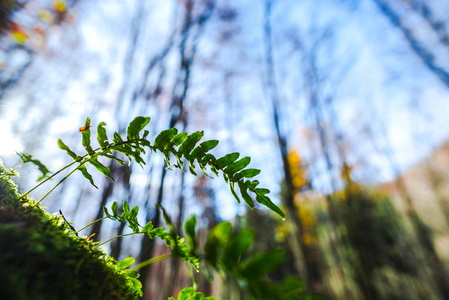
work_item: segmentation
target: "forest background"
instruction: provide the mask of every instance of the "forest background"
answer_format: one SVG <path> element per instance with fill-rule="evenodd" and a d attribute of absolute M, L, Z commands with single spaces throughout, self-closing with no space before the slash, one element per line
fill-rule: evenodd
<path fill-rule="evenodd" d="M 101 215 L 103 205 L 126 199 L 132 204 L 147 208 L 145 220 L 155 220 L 154 202 L 161 201 L 179 228 L 188 215 L 196 214 L 205 233 L 221 220 L 229 220 L 239 229 L 256 228 L 255 248 L 260 251 L 282 246 L 288 253 L 287 263 L 272 276 L 274 280 L 292 274 L 303 278 L 309 291 L 321 293 L 335 299 L 448 299 L 449 228 L 449 153 L 447 116 L 449 112 L 449 40 L 447 24 L 449 1 L 389 0 L 266 0 L 222 1 L 218 0 L 122 1 L 0 0 L 0 156 L 8 168 L 20 163 L 15 151 L 32 153 L 54 171 L 68 162 L 57 146 L 58 137 L 80 145 L 78 129 L 88 115 L 95 124 L 105 120 L 109 128 L 122 132 L 136 115 L 146 115 L 152 118 L 152 135 L 170 127 L 189 131 L 204 130 L 206 139 L 220 139 L 218 155 L 235 151 L 252 157 L 252 166 L 262 170 L 261 179 L 272 192 L 273 198 L 288 214 L 285 222 L 259 207 L 252 211 L 236 204 L 223 182 L 205 177 L 197 178 L 165 169 L 161 157 L 151 156 L 144 170 L 132 164 L 126 169 L 110 164 L 116 183 L 96 176 L 97 191 L 81 178 L 67 182 L 45 202 L 51 212 L 61 209 L 69 220 L 80 226 Z M 141 274 L 147 299 L 163 299 L 190 284 L 184 267 L 174 260 L 156 263 Z M 125 244 L 120 239 L 104 249 L 116 258 L 133 256 L 142 261 L 151 255 L 166 251 L 162 244 L 151 245 L 130 236 Z M 200 290 L 218 297 L 233 299 L 248 299 L 235 283 L 198 279 Z M 101 240 L 127 231 L 123 226 L 100 222 L 90 231 Z M 32 167 L 24 166 L 18 183 L 21 190 L 28 190 L 39 175 Z"/>

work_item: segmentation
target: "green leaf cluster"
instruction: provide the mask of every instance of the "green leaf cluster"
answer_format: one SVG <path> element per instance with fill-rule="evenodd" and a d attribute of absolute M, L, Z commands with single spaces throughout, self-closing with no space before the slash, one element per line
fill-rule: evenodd
<path fill-rule="evenodd" d="M 38 167 L 38 169 L 42 174 L 38 179 L 37 181 L 40 181 L 48 177 L 52 172 L 50 172 L 46 166 L 38 160 L 36 159 L 32 159 L 33 155 L 25 153 L 17 152 L 16 152 L 20 157 L 22 160 L 22 164 L 29 163 L 33 164 Z"/>
<path fill-rule="evenodd" d="M 136 261 L 133 257 L 129 257 L 117 263 L 117 268 L 121 271 L 123 276 L 125 277 L 127 286 L 132 292 L 140 297 L 143 297 L 142 284 L 137 278 L 141 275 L 138 272 L 132 269 L 126 269 L 130 266 Z"/>
<path fill-rule="evenodd" d="M 254 232 L 250 229 L 244 229 L 234 234 L 232 226 L 229 222 L 221 222 L 209 232 L 204 247 L 204 253 L 199 256 L 204 259 L 200 262 L 207 267 L 212 268 L 220 274 L 229 274 L 242 288 L 247 290 L 252 299 L 281 300 L 285 300 L 326 299 L 318 295 L 309 295 L 304 293 L 305 286 L 303 281 L 295 277 L 288 277 L 279 283 L 275 283 L 268 279 L 267 275 L 282 264 L 285 258 L 285 253 L 283 249 L 279 248 L 265 252 L 248 253 L 254 241 Z M 191 251 L 198 252 L 198 238 L 195 230 L 196 220 L 194 216 L 185 221 L 184 228 L 187 236 L 187 240 Z"/>
<path fill-rule="evenodd" d="M 191 254 L 188 245 L 184 244 L 184 239 L 179 236 L 175 233 L 174 228 L 168 216 L 163 208 L 159 207 L 163 212 L 165 218 L 170 228 L 170 232 L 166 232 L 166 227 L 154 227 L 151 221 L 142 226 L 138 223 L 137 217 L 139 210 L 139 206 L 134 206 L 131 210 L 127 201 L 124 201 L 121 214 L 118 213 L 118 203 L 114 202 L 111 207 L 111 212 L 104 206 L 104 210 L 106 217 L 112 220 L 116 220 L 125 224 L 132 229 L 133 233 L 146 235 L 151 239 L 159 238 L 164 241 L 165 245 L 171 248 L 172 254 L 193 265 L 196 271 L 198 271 L 199 265 L 197 256 Z"/>
<path fill-rule="evenodd" d="M 188 288 L 186 288 L 180 291 L 178 295 L 178 298 L 176 299 L 172 297 L 169 297 L 168 300 L 217 300 L 216 298 L 212 297 L 205 297 L 203 293 L 199 292 L 195 292 L 197 291 L 192 287 Z"/>
<path fill-rule="evenodd" d="M 212 177 L 207 173 L 209 168 L 217 177 L 220 171 L 224 179 L 229 185 L 233 195 L 240 204 L 241 200 L 237 193 L 239 189 L 241 197 L 247 205 L 254 209 L 254 202 L 250 192 L 255 194 L 256 201 L 285 218 L 283 211 L 271 201 L 267 195 L 270 191 L 264 188 L 258 188 L 259 181 L 250 179 L 261 173 L 259 169 L 246 168 L 251 161 L 250 157 L 239 158 L 240 154 L 236 152 L 217 158 L 209 152 L 220 143 L 216 140 L 211 140 L 200 142 L 204 135 L 204 131 L 198 131 L 191 134 L 180 132 L 175 128 L 170 128 L 159 133 L 152 144 L 147 138 L 149 131 L 143 129 L 150 123 L 150 117 L 137 117 L 128 126 L 126 140 L 116 131 L 111 142 L 108 138 L 104 121 L 97 126 L 97 140 L 100 147 L 96 149 L 92 149 L 91 142 L 90 118 L 86 119 L 85 126 L 80 129 L 82 136 L 82 143 L 87 153 L 82 156 L 78 155 L 60 140 L 58 142 L 59 147 L 64 150 L 78 165 L 76 169 L 82 172 L 83 176 L 89 180 L 92 185 L 96 186 L 91 175 L 87 170 L 86 165 L 90 164 L 110 179 L 114 180 L 108 167 L 99 162 L 98 157 L 104 157 L 115 160 L 123 166 L 127 163 L 115 156 L 113 152 L 119 152 L 143 166 L 145 161 L 142 155 L 146 154 L 145 147 L 155 152 L 160 151 L 163 155 L 166 166 L 171 167 L 171 156 L 175 157 L 177 162 L 174 166 L 182 169 L 185 160 L 191 174 L 198 175 L 195 166 L 196 162 L 205 176 Z"/>
<path fill-rule="evenodd" d="M 92 176 L 87 169 L 87 165 L 91 165 L 104 175 L 114 181 L 110 171 L 99 159 L 111 159 L 122 165 L 128 164 L 117 155 L 120 153 L 143 167 L 145 160 L 146 151 L 163 153 L 165 165 L 170 169 L 172 156 L 176 159 L 175 167 L 183 169 L 183 164 L 187 163 L 190 173 L 197 175 L 196 166 L 199 166 L 204 175 L 213 178 L 208 174 L 209 170 L 217 176 L 221 173 L 236 200 L 240 203 L 242 198 L 249 207 L 253 210 L 255 200 L 284 218 L 285 216 L 281 209 L 274 204 L 268 196 L 270 190 L 258 187 L 259 181 L 252 179 L 261 172 L 257 169 L 247 168 L 251 160 L 248 156 L 239 159 L 240 154 L 236 152 L 217 158 L 209 152 L 220 143 L 216 140 L 201 141 L 204 135 L 204 131 L 198 131 L 191 134 L 180 132 L 175 128 L 165 130 L 158 134 L 153 143 L 148 140 L 149 130 L 144 130 L 150 121 L 150 117 L 137 117 L 129 125 L 126 131 L 126 137 L 122 137 L 120 133 L 115 132 L 110 140 L 105 129 L 106 123 L 102 122 L 97 126 L 97 137 L 98 147 L 93 147 L 91 141 L 91 121 L 88 117 L 80 130 L 85 154 L 79 156 L 59 138 L 58 146 L 72 158 L 72 162 L 49 177 L 50 172 L 40 161 L 33 159 L 31 155 L 20 153 L 23 163 L 31 162 L 37 166 L 43 175 L 39 180 L 45 180 L 20 197 L 24 199 L 33 190 L 67 168 L 76 166 L 46 194 L 35 204 L 37 205 L 61 183 L 77 170 L 96 187 Z M 138 221 L 139 206 L 130 207 L 128 202 L 124 201 L 120 211 L 117 202 L 113 203 L 110 209 L 104 207 L 105 217 L 94 221 L 81 230 L 105 218 L 125 223 L 133 232 L 115 237 L 101 244 L 95 243 L 96 248 L 109 241 L 122 236 L 134 234 L 143 234 L 152 239 L 159 238 L 172 250 L 172 254 L 160 256 L 141 263 L 131 268 L 127 268 L 134 263 L 134 258 L 128 258 L 115 265 L 126 280 L 126 286 L 133 294 L 142 296 L 141 286 L 136 270 L 151 263 L 168 258 L 174 255 L 193 265 L 197 272 L 201 256 L 202 263 L 222 274 L 230 274 L 240 283 L 244 282 L 244 287 L 254 299 L 307 299 L 293 296 L 298 295 L 303 286 L 299 279 L 287 278 L 283 283 L 275 284 L 267 279 L 267 274 L 283 262 L 285 254 L 281 249 L 250 255 L 247 252 L 255 240 L 253 230 L 244 230 L 232 235 L 232 227 L 230 223 L 221 223 L 209 233 L 204 249 L 204 254 L 199 254 L 199 245 L 195 227 L 197 223 L 195 216 L 186 221 L 187 245 L 177 233 L 170 218 L 162 206 L 158 205 L 169 228 L 169 232 L 163 227 L 154 228 L 151 221 L 141 227 Z M 181 290 L 178 299 L 215 299 L 204 295 L 192 288 Z M 206 267 L 206 273 L 213 277 Z"/>

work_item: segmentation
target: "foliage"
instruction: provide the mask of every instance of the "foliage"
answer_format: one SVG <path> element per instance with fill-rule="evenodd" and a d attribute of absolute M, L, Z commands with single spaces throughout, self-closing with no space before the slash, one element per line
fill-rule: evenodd
<path fill-rule="evenodd" d="M 108 140 L 104 121 L 97 126 L 97 140 L 100 146 L 94 150 L 91 145 L 91 120 L 87 118 L 84 126 L 79 129 L 82 134 L 82 143 L 87 153 L 83 155 L 78 155 L 59 139 L 58 144 L 74 161 L 46 179 L 44 182 L 50 179 L 58 173 L 63 170 L 77 164 L 76 168 L 60 181 L 61 182 L 77 170 L 81 171 L 84 177 L 88 179 L 93 186 L 97 187 L 86 167 L 87 163 L 91 165 L 110 179 L 114 180 L 108 167 L 104 166 L 99 160 L 100 157 L 112 159 L 123 165 L 127 163 L 112 154 L 119 152 L 123 154 L 131 161 L 133 160 L 142 166 L 146 164 L 142 156 L 146 153 L 145 148 L 155 152 L 161 152 L 164 156 L 166 165 L 170 168 L 171 154 L 177 159 L 176 167 L 183 169 L 183 159 L 187 161 L 190 172 L 196 177 L 195 162 L 198 164 L 204 174 L 210 177 L 207 173 L 207 166 L 218 177 L 220 170 L 224 179 L 229 185 L 232 193 L 240 204 L 241 200 L 236 191 L 238 185 L 241 196 L 252 210 L 255 204 L 248 191 L 255 193 L 256 201 L 285 218 L 283 211 L 271 201 L 267 195 L 270 191 L 264 188 L 258 188 L 259 181 L 246 179 L 254 177 L 260 173 L 259 169 L 246 168 L 250 162 L 250 157 L 245 157 L 238 160 L 240 154 L 236 152 L 228 154 L 218 159 L 208 152 L 218 145 L 218 140 L 205 141 L 196 146 L 204 135 L 204 131 L 198 131 L 189 135 L 185 132 L 178 133 L 177 129 L 173 128 L 163 131 L 157 136 L 152 144 L 147 138 L 149 131 L 143 129 L 150 121 L 150 117 L 136 117 L 129 125 L 127 129 L 127 138 L 123 139 L 118 132 L 114 132 L 112 141 Z M 35 188 L 24 194 L 26 195 Z M 46 194 L 41 201 L 49 194 Z"/>
<path fill-rule="evenodd" d="M 344 194 L 335 199 L 342 202 L 341 211 L 342 216 L 340 229 L 345 241 L 344 252 L 351 265 L 354 278 L 362 294 L 369 294 L 376 298 L 380 298 L 379 292 L 388 293 L 395 290 L 389 284 L 377 282 L 376 276 L 384 270 L 389 269 L 401 277 L 415 275 L 416 270 L 412 263 L 416 258 L 410 249 L 403 249 L 412 245 L 406 245 L 406 233 L 402 218 L 395 209 L 389 197 L 377 192 L 371 191 L 352 182 Z M 381 290 L 377 287 L 382 285 Z"/>
<path fill-rule="evenodd" d="M 216 271 L 220 274 L 229 276 L 238 283 L 242 289 L 246 290 L 252 299 L 266 300 L 289 299 L 326 299 L 318 295 L 311 295 L 304 292 L 305 286 L 303 281 L 295 277 L 291 276 L 287 277 L 280 283 L 275 283 L 268 279 L 267 275 L 281 265 L 285 258 L 285 253 L 283 249 L 279 248 L 264 252 L 248 253 L 254 241 L 254 231 L 251 229 L 245 229 L 233 234 L 233 230 L 232 225 L 228 222 L 222 222 L 213 228 L 208 234 L 204 247 L 204 253 L 198 255 L 202 258 L 201 262 L 204 266 L 206 270 L 210 268 Z M 199 248 L 198 236 L 195 231 L 196 217 L 192 216 L 185 223 L 185 231 L 187 235 L 187 239 L 190 249 L 194 253 L 199 253 Z"/>
<path fill-rule="evenodd" d="M 139 225 L 137 218 L 139 207 L 135 205 L 131 210 L 127 201 L 124 202 L 121 215 L 118 215 L 118 203 L 114 202 L 111 207 L 112 215 L 106 207 L 103 207 L 107 218 L 121 222 L 125 224 L 133 230 L 133 234 L 142 234 L 147 236 L 151 239 L 158 238 L 164 241 L 166 246 L 171 247 L 173 255 L 174 255 L 193 265 L 198 272 L 198 258 L 190 253 L 187 245 L 183 244 L 184 239 L 180 237 L 173 231 L 169 233 L 164 231 L 167 229 L 164 227 L 160 227 L 154 228 L 151 221 L 143 226 Z M 120 236 L 118 236 L 106 241 L 108 242 Z M 161 206 L 160 209 L 164 210 Z M 105 244 L 103 243 L 99 245 Z"/>
<path fill-rule="evenodd" d="M 191 288 L 186 288 L 180 291 L 178 295 L 178 299 L 175 299 L 178 300 L 216 300 L 216 298 L 212 297 L 204 297 L 204 294 L 200 292 L 196 292 L 196 291 L 194 288 L 190 287 Z M 175 300 L 173 297 L 169 297 L 169 299 L 167 300 Z"/>
<path fill-rule="evenodd" d="M 31 158 L 34 156 L 30 154 L 17 152 L 21 159 L 23 164 L 27 163 L 31 163 L 37 166 L 39 171 L 42 173 L 42 176 L 37 179 L 37 181 L 40 181 L 48 177 L 51 173 L 44 164 L 42 164 L 39 160 Z"/>
<path fill-rule="evenodd" d="M 166 166 L 170 167 L 171 156 L 175 157 L 178 164 L 172 165 L 182 170 L 184 161 L 188 163 L 189 172 L 196 176 L 196 163 L 207 177 L 208 168 L 218 177 L 220 171 L 224 179 L 230 186 L 232 195 L 240 202 L 240 198 L 237 194 L 236 186 L 238 186 L 242 198 L 253 210 L 254 204 L 249 192 L 254 193 L 256 200 L 281 216 L 286 216 L 268 197 L 269 189 L 258 188 L 258 180 L 247 180 L 259 174 L 261 170 L 248 168 L 251 159 L 247 156 L 239 160 L 239 152 L 228 154 L 218 159 L 208 152 L 218 145 L 218 140 L 203 141 L 198 145 L 204 134 L 201 130 L 190 135 L 184 132 L 178 133 L 176 128 L 161 131 L 152 144 L 147 138 L 149 131 L 143 129 L 150 121 L 150 117 L 137 117 L 128 125 L 126 139 L 115 131 L 112 141 L 108 139 L 104 121 L 97 126 L 97 141 L 100 146 L 94 149 L 91 144 L 91 127 L 89 117 L 80 129 L 82 136 L 82 144 L 87 153 L 83 155 L 77 154 L 59 139 L 57 144 L 73 159 L 71 163 L 49 176 L 50 172 L 40 161 L 25 153 L 18 153 L 22 159 L 22 163 L 31 163 L 37 166 L 42 175 L 39 180 L 44 180 L 19 198 L 14 192 L 12 205 L 24 207 L 21 203 L 27 203 L 26 207 L 46 216 L 43 221 L 52 223 L 50 233 L 52 248 L 59 252 L 62 243 L 71 249 L 64 252 L 69 254 L 80 246 L 89 253 L 95 254 L 93 258 L 107 265 L 107 271 L 117 274 L 122 282 L 123 289 L 118 293 L 131 299 L 142 295 L 142 285 L 139 281 L 137 270 L 153 262 L 176 256 L 191 264 L 198 272 L 199 260 L 198 243 L 195 232 L 196 221 L 194 217 L 187 220 L 186 225 L 188 244 L 184 244 L 184 239 L 178 236 L 170 219 L 163 207 L 158 205 L 169 228 L 169 233 L 164 227 L 154 228 L 151 221 L 141 227 L 137 218 L 139 207 L 130 208 L 128 202 L 124 201 L 120 215 L 117 201 L 113 203 L 109 209 L 104 207 L 105 217 L 94 221 L 78 231 L 71 226 L 62 214 L 58 217 L 47 215 L 39 204 L 61 183 L 77 170 L 96 187 L 92 177 L 86 166 L 90 165 L 112 180 L 111 171 L 98 160 L 104 158 L 112 159 L 123 165 L 128 164 L 116 154 L 122 152 L 130 161 L 134 161 L 143 167 L 145 163 L 143 156 L 148 148 L 152 152 L 161 152 L 164 156 Z M 209 233 L 205 248 L 205 263 L 221 273 L 231 274 L 236 280 L 245 280 L 247 290 L 254 299 L 306 299 L 289 296 L 303 288 L 302 282 L 288 277 L 282 284 L 274 284 L 264 279 L 265 275 L 280 264 L 284 258 L 284 252 L 278 249 L 264 253 L 256 253 L 240 263 L 242 257 L 253 243 L 254 233 L 250 230 L 244 230 L 233 236 L 231 224 L 221 223 Z M 135 260 L 131 256 L 117 263 L 97 248 L 115 238 L 133 234 L 143 234 L 152 239 L 159 238 L 172 249 L 172 254 L 152 258 L 131 268 Z M 79 238 L 78 233 L 92 224 L 106 218 L 123 223 L 131 229 L 133 233 L 117 236 L 101 244 L 85 238 Z M 72 166 L 75 167 L 45 195 L 37 202 L 27 198 L 31 191 Z M 179 292 L 178 299 L 215 299 L 206 296 L 190 287 Z M 77 265 L 74 269 L 78 272 L 87 262 L 86 258 L 69 260 Z M 2 180 L 8 180 L 9 176 L 17 174 L 14 170 L 1 169 Z M 44 259 L 50 261 L 55 254 L 46 250 L 46 246 L 40 245 L 41 252 L 52 256 Z M 67 244 L 54 235 L 61 235 L 80 245 Z M 46 285 L 47 279 L 43 278 L 34 292 L 40 296 L 40 287 Z M 2 189 L 1 197 L 11 198 L 7 191 Z M 34 238 L 23 238 L 17 233 L 17 237 L 26 241 Z M 42 237 L 37 235 L 34 242 L 38 243 Z M 14 256 L 17 251 L 7 252 Z M 19 240 L 14 245 L 22 245 Z M 14 277 L 17 281 L 22 276 Z M 20 254 L 29 255 L 26 251 Z M 31 234 L 35 227 L 29 230 Z"/>
<path fill-rule="evenodd" d="M 34 3 L 30 7 L 26 7 L 29 1 L 13 0 L 0 0 L 0 35 L 4 35 L 8 34 L 12 42 L 21 46 L 29 46 L 35 49 L 37 40 L 41 41 L 41 43 L 45 43 L 45 37 L 49 28 L 52 26 L 57 26 L 66 21 L 70 21 L 72 17 L 68 12 L 67 2 L 60 0 L 48 1 L 45 3 Z M 27 21 L 15 17 L 15 13 L 23 9 L 27 15 Z"/>

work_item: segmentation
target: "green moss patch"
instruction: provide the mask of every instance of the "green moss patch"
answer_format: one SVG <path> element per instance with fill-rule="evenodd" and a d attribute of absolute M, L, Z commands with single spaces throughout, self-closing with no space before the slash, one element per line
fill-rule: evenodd
<path fill-rule="evenodd" d="M 14 173 L 4 168 L 0 161 L 0 299 L 43 299 L 47 300 L 56 299 L 137 299 L 138 295 L 132 287 L 132 283 L 116 265 L 115 261 L 100 250 L 94 248 L 94 244 L 86 239 L 77 237 L 60 216 L 51 215 L 46 212 L 30 198 L 21 199 L 17 193 L 17 186 L 8 178 Z"/>

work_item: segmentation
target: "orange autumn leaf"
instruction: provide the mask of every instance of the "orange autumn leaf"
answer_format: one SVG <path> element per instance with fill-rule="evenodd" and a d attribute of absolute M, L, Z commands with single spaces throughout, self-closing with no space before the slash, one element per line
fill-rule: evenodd
<path fill-rule="evenodd" d="M 92 126 L 86 126 L 79 128 L 79 132 L 82 132 L 90 128 Z"/>
<path fill-rule="evenodd" d="M 45 32 L 42 28 L 36 27 L 35 26 L 34 31 L 40 35 L 42 35 L 42 37 L 45 33 Z"/>

